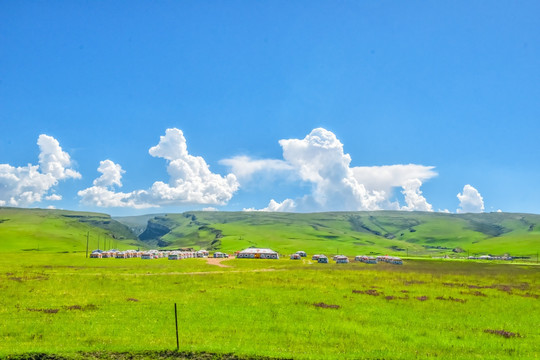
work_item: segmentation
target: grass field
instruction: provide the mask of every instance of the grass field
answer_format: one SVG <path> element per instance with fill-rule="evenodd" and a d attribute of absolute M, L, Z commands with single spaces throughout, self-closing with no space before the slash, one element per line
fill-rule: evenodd
<path fill-rule="evenodd" d="M 207 264 L 204 259 L 187 259 L 182 261 L 127 259 L 85 259 L 83 253 L 5 252 L 0 259 L 0 356 L 36 352 L 72 355 L 80 351 L 133 353 L 150 350 L 158 351 L 175 349 L 174 303 L 178 305 L 180 350 L 191 352 L 231 353 L 247 357 L 256 355 L 280 358 L 311 359 L 404 359 L 427 358 L 460 359 L 535 359 L 540 355 L 540 267 L 534 265 L 449 261 L 406 261 L 403 266 L 384 264 L 311 264 L 307 261 L 230 259 L 222 263 L 231 267 L 219 267 Z"/>

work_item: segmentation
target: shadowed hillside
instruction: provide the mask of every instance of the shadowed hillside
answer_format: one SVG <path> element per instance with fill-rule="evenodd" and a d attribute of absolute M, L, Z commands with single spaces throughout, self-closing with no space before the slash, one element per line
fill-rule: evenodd
<path fill-rule="evenodd" d="M 540 215 L 503 213 L 462 214 L 386 211 L 370 212 L 336 212 L 303 214 L 291 213 L 243 212 L 188 212 L 181 214 L 167 214 L 155 216 L 149 220 L 146 230 L 140 235 L 140 239 L 154 245 L 171 248 L 194 246 L 211 250 L 234 251 L 251 246 L 273 248 L 283 253 L 290 253 L 301 249 L 311 253 L 380 254 L 439 255 L 460 253 L 501 255 L 507 253 L 516 256 L 535 255 L 540 246 Z"/>

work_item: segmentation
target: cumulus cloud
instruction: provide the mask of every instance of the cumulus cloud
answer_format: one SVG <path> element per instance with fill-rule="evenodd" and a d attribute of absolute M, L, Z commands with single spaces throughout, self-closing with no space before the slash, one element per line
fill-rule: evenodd
<path fill-rule="evenodd" d="M 271 199 L 267 207 L 262 209 L 248 208 L 243 209 L 243 211 L 247 211 L 248 212 L 252 211 L 271 212 L 291 212 L 295 211 L 296 207 L 296 203 L 291 199 L 287 199 L 280 203 L 277 202 L 273 199 Z"/>
<path fill-rule="evenodd" d="M 313 199 L 318 205 L 320 209 L 337 210 L 374 210 L 380 208 L 379 204 L 384 198 L 384 194 L 377 191 L 368 191 L 365 186 L 357 181 L 350 166 L 351 159 L 350 155 L 344 153 L 342 144 L 333 133 L 322 128 L 315 129 L 303 139 L 297 139 L 279 140 L 283 150 L 283 156 L 286 161 L 293 166 L 302 180 L 311 183 L 314 187 L 312 195 Z"/>
<path fill-rule="evenodd" d="M 167 170 L 169 177 L 168 183 L 157 181 L 147 190 L 139 190 L 128 193 L 117 192 L 112 189 L 113 185 L 121 187 L 121 177 L 124 172 L 120 166 L 109 160 L 102 161 L 98 170 L 103 174 L 94 183 L 93 187 L 78 192 L 84 203 L 104 207 L 129 207 L 140 208 L 188 204 L 200 204 L 223 205 L 229 201 L 237 190 L 239 186 L 236 176 L 232 174 L 222 176 L 211 172 L 208 165 L 202 157 L 190 155 L 187 150 L 186 140 L 181 130 L 174 128 L 167 129 L 165 135 L 160 137 L 159 145 L 149 148 L 150 156 L 166 159 L 168 163 Z"/>
<path fill-rule="evenodd" d="M 483 198 L 479 192 L 472 186 L 468 184 L 464 186 L 462 193 L 458 193 L 457 196 L 460 202 L 457 211 L 459 213 L 479 213 L 484 211 L 484 203 Z"/>
<path fill-rule="evenodd" d="M 98 178 L 93 181 L 93 185 L 101 187 L 109 187 L 115 185 L 122 188 L 122 181 L 121 183 L 122 176 L 125 172 L 119 164 L 115 164 L 113 161 L 106 159 L 108 160 L 101 161 L 98 170 L 102 175 Z"/>
<path fill-rule="evenodd" d="M 60 180 L 70 178 L 81 179 L 81 174 L 70 168 L 72 164 L 69 154 L 63 151 L 56 139 L 47 135 L 43 134 L 39 136 L 37 143 L 40 149 L 39 159 L 40 169 L 44 174 L 51 174 L 55 179 Z"/>
<path fill-rule="evenodd" d="M 248 156 L 236 156 L 236 157 L 221 160 L 220 164 L 231 167 L 231 171 L 240 181 L 245 180 L 250 180 L 253 174 L 260 172 L 285 172 L 292 171 L 294 168 L 288 163 L 286 161 L 274 159 L 253 159 Z"/>
<path fill-rule="evenodd" d="M 420 189 L 422 182 L 418 179 L 409 179 L 403 186 L 402 194 L 403 194 L 405 198 L 406 206 L 402 207 L 402 210 L 417 211 L 433 211 L 432 205 L 427 202 L 426 198 L 422 195 L 422 191 Z"/>
<path fill-rule="evenodd" d="M 0 164 L 0 206 L 27 206 L 37 202 L 41 202 L 44 198 L 48 200 L 61 200 L 60 195 L 47 195 L 52 188 L 57 185 L 60 180 L 73 179 L 80 179 L 82 175 L 72 168 L 72 162 L 68 153 L 63 151 L 58 141 L 54 137 L 43 134 L 38 137 L 37 143 L 40 149 L 39 160 L 39 165 L 28 164 L 27 166 L 15 167 L 8 164 Z"/>
<path fill-rule="evenodd" d="M 351 155 L 344 153 L 343 145 L 332 132 L 322 128 L 313 129 L 304 139 L 285 139 L 279 141 L 283 151 L 283 160 L 260 160 L 254 161 L 248 158 L 235 158 L 222 161 L 223 164 L 231 166 L 234 173 L 251 175 L 262 170 L 266 166 L 292 172 L 302 181 L 312 186 L 312 192 L 303 197 L 281 206 L 272 200 L 264 211 L 289 211 L 293 209 L 301 211 L 350 210 L 377 210 L 381 209 L 433 211 L 432 207 L 422 194 L 420 188 L 423 183 L 437 175 L 433 167 L 413 164 L 365 167 L 351 167 Z M 402 207 L 397 200 L 393 200 L 395 188 L 401 188 L 407 204 Z"/>
<path fill-rule="evenodd" d="M 139 209 L 154 207 L 159 206 L 143 200 L 141 200 L 147 196 L 147 192 L 143 190 L 139 190 L 128 193 L 117 192 L 113 189 L 109 189 L 101 186 L 95 186 L 79 191 L 78 194 L 81 198 L 81 202 L 85 204 L 101 207 L 127 207 Z"/>
<path fill-rule="evenodd" d="M 45 200 L 52 201 L 58 201 L 62 200 L 62 196 L 57 194 L 51 194 L 50 196 L 46 196 L 45 199 Z"/>
<path fill-rule="evenodd" d="M 363 184 L 367 189 L 372 190 L 384 191 L 386 193 L 391 193 L 393 188 L 398 187 L 403 187 L 411 181 L 416 180 L 420 181 L 420 185 L 424 182 L 436 176 L 437 176 L 433 166 L 428 166 L 413 164 L 401 164 L 397 165 L 376 166 L 366 167 L 356 167 L 352 168 L 353 174 L 357 181 Z"/>

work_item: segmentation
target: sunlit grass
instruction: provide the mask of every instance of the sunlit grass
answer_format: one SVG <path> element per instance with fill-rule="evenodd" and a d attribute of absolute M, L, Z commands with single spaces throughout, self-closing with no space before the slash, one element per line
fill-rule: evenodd
<path fill-rule="evenodd" d="M 311 359 L 364 358 L 456 358 L 533 358 L 538 355 L 540 308 L 539 268 L 534 266 L 482 263 L 430 261 L 408 261 L 402 266 L 383 264 L 310 264 L 306 261 L 230 259 L 223 263 L 232 266 L 225 268 L 209 265 L 202 259 L 189 259 L 180 261 L 128 259 L 86 259 L 80 254 L 35 254 L 11 254 L 0 259 L 0 355 L 28 352 L 69 353 L 80 351 L 132 351 L 174 349 L 176 345 L 174 323 L 174 302 L 179 307 L 180 350 Z M 507 338 L 491 333 L 485 333 L 486 329 L 503 330 L 515 333 L 520 337 Z M 313 306 L 321 303 L 339 308 Z"/>

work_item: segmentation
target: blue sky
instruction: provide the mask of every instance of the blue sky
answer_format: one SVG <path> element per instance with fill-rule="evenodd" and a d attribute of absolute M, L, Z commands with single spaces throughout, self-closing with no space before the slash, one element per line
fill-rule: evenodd
<path fill-rule="evenodd" d="M 389 209 L 444 211 L 498 211 L 540 213 L 540 152 L 537 145 L 540 127 L 540 3 L 533 1 L 454 1 L 450 2 L 398 1 L 94 1 L 4 1 L 0 3 L 0 204 L 7 206 L 50 207 L 107 212 L 115 215 L 213 208 L 221 210 L 256 209 L 298 211 Z"/>

